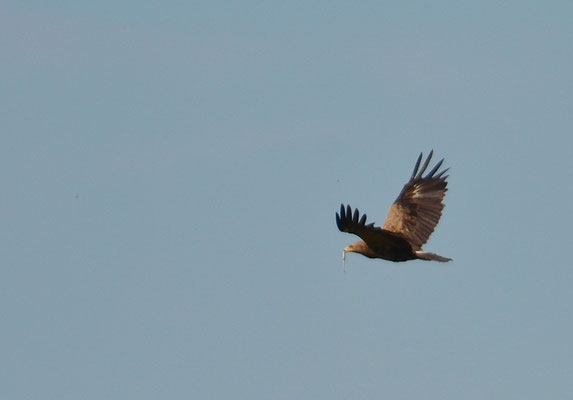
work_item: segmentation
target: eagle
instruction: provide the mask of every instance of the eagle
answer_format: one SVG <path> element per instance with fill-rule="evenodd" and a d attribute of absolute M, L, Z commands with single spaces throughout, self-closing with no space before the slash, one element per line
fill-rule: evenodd
<path fill-rule="evenodd" d="M 440 220 L 444 206 L 443 202 L 447 189 L 447 181 L 448 175 L 443 176 L 450 168 L 438 172 L 444 160 L 439 161 L 425 176 L 423 175 L 428 167 L 433 154 L 433 149 L 420 169 L 420 165 L 424 154 L 419 155 L 410 179 L 404 186 L 398 197 L 391 206 L 384 224 L 381 228 L 376 226 L 372 223 L 366 224 L 367 214 L 360 215 L 359 210 L 341 204 L 340 213 L 336 213 L 336 221 L 339 231 L 358 235 L 363 240 L 348 245 L 343 252 L 343 263 L 347 252 L 359 253 L 370 258 L 377 258 L 397 262 L 419 259 L 447 262 L 452 260 L 430 252 L 423 251 L 422 247 L 427 241 Z"/>

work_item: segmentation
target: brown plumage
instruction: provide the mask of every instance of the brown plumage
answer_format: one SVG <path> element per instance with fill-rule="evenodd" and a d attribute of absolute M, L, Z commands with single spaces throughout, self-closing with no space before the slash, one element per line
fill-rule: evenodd
<path fill-rule="evenodd" d="M 392 261 L 404 261 L 416 259 L 431 260 L 446 262 L 452 260 L 432 253 L 422 251 L 422 245 L 426 243 L 439 221 L 444 207 L 443 200 L 447 190 L 447 169 L 437 173 L 444 160 L 439 161 L 430 172 L 423 176 L 430 162 L 433 152 L 432 150 L 421 168 L 422 153 L 418 158 L 410 179 L 404 186 L 400 194 L 390 208 L 387 218 L 382 228 L 374 226 L 374 223 L 366 224 L 366 213 L 361 218 L 358 208 L 353 211 L 350 206 L 341 205 L 340 214 L 336 213 L 336 222 L 340 231 L 354 234 L 360 237 L 363 241 L 356 242 L 346 247 L 343 254 L 347 252 L 355 252 L 371 258 L 379 258 Z"/>

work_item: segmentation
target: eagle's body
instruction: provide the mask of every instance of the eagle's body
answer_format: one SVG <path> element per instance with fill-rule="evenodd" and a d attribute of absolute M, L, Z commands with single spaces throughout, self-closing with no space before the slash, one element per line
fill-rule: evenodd
<path fill-rule="evenodd" d="M 353 214 L 350 206 L 341 205 L 340 214 L 336 213 L 336 222 L 340 231 L 355 234 L 363 239 L 346 247 L 344 252 L 356 252 L 370 258 L 379 258 L 395 262 L 419 259 L 446 262 L 452 260 L 433 253 L 424 252 L 421 247 L 428 239 L 439 221 L 444 206 L 443 201 L 447 188 L 447 175 L 443 176 L 447 169 L 435 174 L 443 163 L 442 159 L 426 176 L 422 176 L 427 168 L 433 153 L 431 151 L 423 166 L 419 169 L 423 154 L 419 156 L 412 175 L 391 207 L 383 227 L 375 227 L 373 223 L 366 224 L 366 213 L 360 218 L 359 210 L 355 209 Z"/>

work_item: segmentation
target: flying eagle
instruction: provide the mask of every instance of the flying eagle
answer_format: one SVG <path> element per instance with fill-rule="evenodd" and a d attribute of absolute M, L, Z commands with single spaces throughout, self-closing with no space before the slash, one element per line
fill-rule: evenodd
<path fill-rule="evenodd" d="M 361 218 L 358 208 L 353 211 L 350 206 L 341 205 L 340 214 L 336 213 L 336 223 L 340 231 L 355 234 L 364 240 L 350 244 L 343 250 L 343 262 L 347 252 L 355 252 L 370 258 L 378 258 L 397 262 L 418 259 L 445 262 L 452 260 L 433 253 L 422 251 L 422 245 L 426 243 L 439 221 L 444 207 L 443 200 L 447 190 L 447 176 L 443 176 L 448 170 L 447 168 L 436 174 L 444 160 L 439 161 L 430 172 L 423 176 L 429 164 L 433 154 L 432 149 L 421 169 L 422 153 L 418 156 L 411 178 L 404 186 L 401 192 L 390 208 L 387 218 L 382 228 L 374 226 L 374 223 L 366 224 L 366 213 Z"/>

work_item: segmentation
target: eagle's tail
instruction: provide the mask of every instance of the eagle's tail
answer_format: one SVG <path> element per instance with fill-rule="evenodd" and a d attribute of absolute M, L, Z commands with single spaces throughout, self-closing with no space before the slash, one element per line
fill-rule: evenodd
<path fill-rule="evenodd" d="M 441 262 L 447 262 L 452 261 L 452 259 L 444 257 L 441 256 L 434 253 L 426 252 L 419 250 L 420 251 L 415 251 L 416 256 L 420 259 L 431 261 L 431 260 Z"/>

